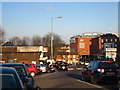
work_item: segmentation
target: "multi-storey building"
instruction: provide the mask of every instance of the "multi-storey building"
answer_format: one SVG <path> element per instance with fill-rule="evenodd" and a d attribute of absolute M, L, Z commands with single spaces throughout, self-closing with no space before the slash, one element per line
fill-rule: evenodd
<path fill-rule="evenodd" d="M 95 55 L 100 58 L 100 57 L 109 58 L 115 59 L 117 57 L 117 53 L 118 43 L 119 39 L 117 35 L 116 37 L 116 35 L 111 33 L 107 33 L 107 34 L 100 35 L 100 36 L 93 39 L 92 40 L 91 51 L 92 55 L 94 55 L 95 57 Z"/>
<path fill-rule="evenodd" d="M 91 57 L 91 51 L 92 39 L 97 37 L 101 35 L 100 33 L 84 33 L 83 35 L 79 35 L 77 36 L 71 37 L 70 42 L 70 47 L 71 53 L 73 53 L 79 55 L 79 58 L 84 59 L 90 59 Z"/>
<path fill-rule="evenodd" d="M 79 58 L 87 60 L 88 59 L 101 59 L 110 58 L 115 59 L 117 57 L 118 45 L 119 38 L 118 37 L 116 34 L 108 33 L 104 34 L 98 33 L 85 33 L 85 34 L 73 37 L 71 37 L 70 44 L 70 46 L 71 52 L 76 54 L 79 55 Z"/>

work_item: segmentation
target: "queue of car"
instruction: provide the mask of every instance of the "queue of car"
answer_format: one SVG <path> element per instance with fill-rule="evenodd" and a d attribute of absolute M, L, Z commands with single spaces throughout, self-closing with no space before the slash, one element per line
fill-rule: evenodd
<path fill-rule="evenodd" d="M 34 78 L 33 78 L 35 75 L 42 74 L 42 70 L 40 66 L 40 64 L 26 63 L 3 63 L 5 64 L 0 64 L 0 80 L 2 80 L 2 89 L 6 89 L 13 88 L 11 89 L 17 88 L 21 90 L 28 89 L 32 89 L 36 88 L 34 86 Z M 46 65 L 42 65 L 46 67 L 46 72 L 54 72 L 55 70 L 55 69 Z M 37 87 L 37 90 L 38 90 L 41 88 Z M 39 64 L 39 69 L 38 67 Z"/>

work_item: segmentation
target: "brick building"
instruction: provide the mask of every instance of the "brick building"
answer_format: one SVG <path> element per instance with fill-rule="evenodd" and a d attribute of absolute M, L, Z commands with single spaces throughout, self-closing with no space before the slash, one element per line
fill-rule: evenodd
<path fill-rule="evenodd" d="M 83 35 L 79 35 L 77 36 L 71 37 L 70 42 L 70 47 L 71 53 L 73 53 L 77 55 L 79 55 L 80 60 L 85 60 L 102 59 L 109 58 L 109 59 L 111 58 L 115 60 L 116 57 L 117 59 L 117 54 L 119 53 L 118 44 L 119 39 L 117 35 L 115 34 L 109 33 L 105 34 L 97 33 L 84 33 Z"/>
<path fill-rule="evenodd" d="M 4 46 L 0 46 L 0 49 L 3 51 L 0 53 L 2 62 L 4 61 L 5 63 L 12 62 L 10 63 L 15 62 L 19 63 L 26 62 L 35 63 L 39 63 L 40 57 L 44 57 L 40 55 L 44 54 L 43 53 L 43 51 L 47 52 L 47 50 L 40 50 L 42 49 L 46 49 L 48 48 L 44 48 L 41 46 L 14 46 L 16 45 L 8 46 L 10 45 L 6 46 L 8 45 L 2 45 Z"/>
<path fill-rule="evenodd" d="M 110 58 L 114 59 L 117 58 L 118 43 L 119 39 L 117 35 L 116 37 L 116 35 L 111 33 L 107 33 L 107 34 L 100 35 L 100 36 L 93 39 L 92 38 L 91 52 L 93 56 L 96 56 L 96 58 L 105 58 L 103 59 L 108 58 L 110 59 Z"/>
<path fill-rule="evenodd" d="M 70 42 L 70 47 L 71 53 L 73 53 L 80 56 L 78 57 L 82 60 L 89 59 L 90 60 L 92 54 L 91 51 L 92 39 L 97 37 L 101 35 L 98 33 L 84 33 L 83 35 L 79 35 L 77 36 L 71 37 Z"/>

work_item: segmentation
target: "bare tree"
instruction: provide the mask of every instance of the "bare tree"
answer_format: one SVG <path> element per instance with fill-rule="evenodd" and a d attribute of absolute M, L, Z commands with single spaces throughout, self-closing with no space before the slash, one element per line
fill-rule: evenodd
<path fill-rule="evenodd" d="M 3 30 L 0 26 L 0 44 L 2 44 L 5 40 L 5 33 L 4 28 Z"/>
<path fill-rule="evenodd" d="M 9 41 L 16 45 L 22 45 L 22 42 L 20 38 L 16 36 L 11 38 L 10 37 Z"/>
<path fill-rule="evenodd" d="M 29 45 L 30 45 L 30 38 L 25 36 L 24 36 L 21 41 L 21 45 L 26 45 L 24 46 Z"/>
<path fill-rule="evenodd" d="M 42 45 L 42 38 L 41 37 L 36 35 L 37 36 L 33 36 L 31 40 L 32 45 Z"/>
<path fill-rule="evenodd" d="M 53 36 L 53 49 L 54 57 L 58 54 L 58 50 L 59 50 L 61 46 L 65 45 L 65 43 L 61 38 L 60 36 L 54 33 L 52 34 Z M 44 36 L 42 42 L 43 40 L 43 46 L 45 46 L 49 48 L 48 53 L 47 55 L 50 56 L 51 55 L 50 51 L 51 53 L 51 47 L 50 49 L 51 45 L 51 33 L 48 33 L 48 34 Z"/>

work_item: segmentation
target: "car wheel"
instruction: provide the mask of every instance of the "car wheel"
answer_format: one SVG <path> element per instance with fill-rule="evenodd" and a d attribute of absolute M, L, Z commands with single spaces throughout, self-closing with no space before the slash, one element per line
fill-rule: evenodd
<path fill-rule="evenodd" d="M 96 79 L 95 80 L 94 76 L 91 76 L 91 83 L 96 84 L 98 83 Z"/>
<path fill-rule="evenodd" d="M 33 78 L 35 76 L 35 72 L 31 72 L 30 74 Z"/>

